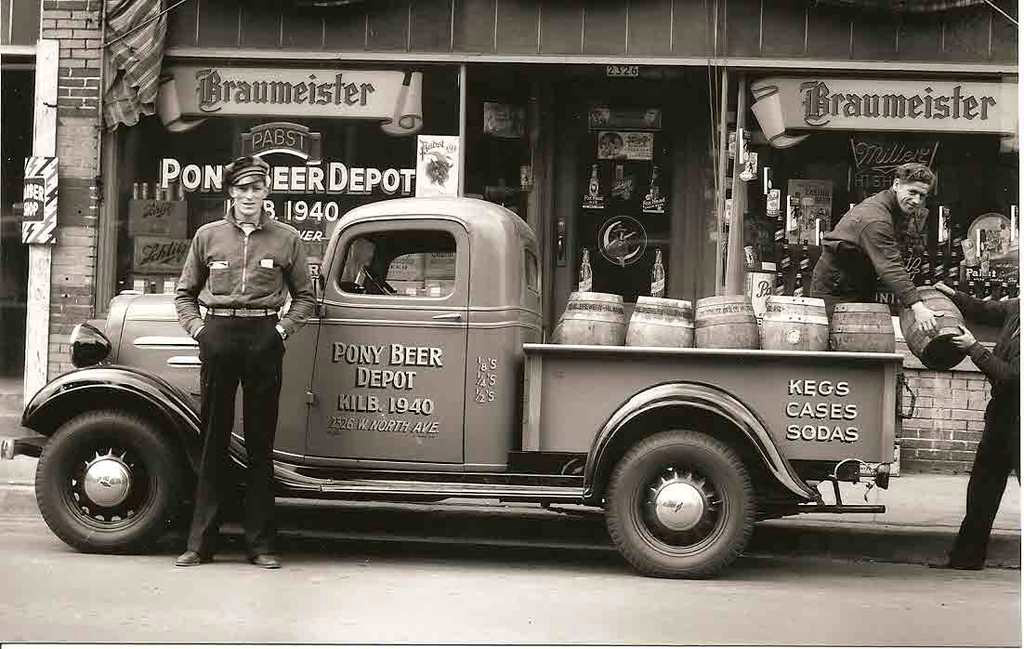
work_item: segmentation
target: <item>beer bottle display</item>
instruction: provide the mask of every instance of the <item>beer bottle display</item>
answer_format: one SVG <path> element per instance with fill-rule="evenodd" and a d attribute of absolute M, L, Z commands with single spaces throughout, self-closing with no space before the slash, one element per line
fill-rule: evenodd
<path fill-rule="evenodd" d="M 588 185 L 588 196 L 592 197 L 596 197 L 600 195 L 600 185 L 598 175 L 598 165 L 593 163 L 591 173 Z"/>
<path fill-rule="evenodd" d="M 1000 288 L 999 300 L 1004 301 L 1009 299 L 1009 285 L 1008 281 L 1004 279 L 1001 283 Z"/>
<path fill-rule="evenodd" d="M 793 297 L 800 297 L 804 296 L 804 276 L 802 270 L 798 269 L 795 277 L 793 293 Z"/>
<path fill-rule="evenodd" d="M 592 292 L 592 271 L 590 263 L 589 250 L 584 247 L 580 269 L 578 290 L 581 292 Z"/>
<path fill-rule="evenodd" d="M 921 281 L 920 285 L 931 286 L 931 268 L 930 259 L 927 250 L 922 252 L 920 270 L 919 278 Z"/>
<path fill-rule="evenodd" d="M 985 301 L 989 301 L 992 300 L 992 284 L 990 278 L 985 278 L 983 283 L 981 299 Z"/>
<path fill-rule="evenodd" d="M 944 281 L 946 276 L 945 259 L 943 247 L 941 243 L 937 251 L 934 269 L 934 282 L 936 283 Z"/>
<path fill-rule="evenodd" d="M 665 273 L 663 265 L 661 249 L 655 248 L 656 255 L 651 274 L 652 279 L 651 284 L 651 297 L 664 297 L 665 293 Z"/>
<path fill-rule="evenodd" d="M 1010 279 L 1008 283 L 1008 289 L 1007 294 L 1008 298 L 1016 298 L 1018 295 L 1018 285 L 1016 280 Z"/>

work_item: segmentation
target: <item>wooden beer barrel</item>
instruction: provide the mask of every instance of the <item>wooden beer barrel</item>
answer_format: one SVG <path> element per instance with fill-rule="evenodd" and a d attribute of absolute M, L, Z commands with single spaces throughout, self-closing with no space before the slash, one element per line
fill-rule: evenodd
<path fill-rule="evenodd" d="M 553 342 L 562 344 L 581 345 L 623 345 L 625 337 L 625 314 L 621 296 L 613 294 L 592 292 L 572 292 L 570 296 L 564 312 L 553 333 Z"/>
<path fill-rule="evenodd" d="M 872 303 L 845 303 L 836 305 L 832 318 L 829 337 L 830 348 L 835 351 L 868 352 L 886 352 L 891 353 L 895 351 L 895 335 L 888 305 Z"/>
<path fill-rule="evenodd" d="M 690 301 L 640 296 L 637 301 L 626 331 L 626 346 L 673 347 L 692 347 L 694 336 L 693 309 Z"/>
<path fill-rule="evenodd" d="M 957 349 L 951 341 L 952 337 L 960 333 L 959 327 L 965 323 L 962 314 L 953 302 L 936 289 L 928 287 L 918 287 L 918 293 L 925 305 L 932 310 L 944 314 L 938 318 L 939 329 L 936 334 L 930 335 L 922 331 L 917 327 L 912 309 L 906 308 L 901 312 L 900 323 L 903 334 L 908 346 L 914 355 L 927 367 L 934 370 L 944 370 L 949 369 L 961 362 L 966 357 L 966 352 Z"/>
<path fill-rule="evenodd" d="M 703 348 L 760 349 L 760 337 L 756 320 L 750 298 L 744 295 L 716 296 L 699 299 L 696 304 L 694 322 L 694 331 L 696 347 Z"/>
<path fill-rule="evenodd" d="M 779 295 L 772 295 L 767 298 L 761 326 L 762 349 L 798 351 L 828 351 L 829 327 L 824 300 L 817 298 L 798 297 Z"/>

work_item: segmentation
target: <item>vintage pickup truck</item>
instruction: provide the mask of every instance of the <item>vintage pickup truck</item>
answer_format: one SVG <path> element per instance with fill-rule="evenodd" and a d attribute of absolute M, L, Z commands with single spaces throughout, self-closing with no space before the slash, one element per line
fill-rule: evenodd
<path fill-rule="evenodd" d="M 899 354 L 586 346 L 542 344 L 541 283 L 536 235 L 516 214 L 478 199 L 395 199 L 356 208 L 337 222 L 315 279 L 317 316 L 287 342 L 279 424 L 274 452 L 277 493 L 291 497 L 417 501 L 470 497 L 603 508 L 611 540 L 633 567 L 645 575 L 700 578 L 722 570 L 744 549 L 756 521 L 806 512 L 882 513 L 882 505 L 842 503 L 837 480 L 887 486 L 898 423 Z M 127 552 L 146 547 L 187 506 L 201 444 L 197 344 L 179 327 L 170 295 L 121 294 L 112 300 L 105 322 L 82 323 L 71 336 L 75 370 L 53 380 L 27 402 L 22 423 L 39 435 L 8 441 L 2 455 L 39 455 L 35 487 L 40 510 L 52 531 L 71 546 L 86 552 Z M 232 454 L 239 467 L 246 462 L 238 407 Z M 837 498 L 827 503 L 817 486 L 830 480 Z"/>

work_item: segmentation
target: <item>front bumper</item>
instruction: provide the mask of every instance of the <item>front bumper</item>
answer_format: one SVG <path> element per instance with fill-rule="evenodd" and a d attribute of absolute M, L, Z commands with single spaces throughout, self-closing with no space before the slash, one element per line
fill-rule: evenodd
<path fill-rule="evenodd" d="M 0 439 L 0 460 L 8 460 L 12 459 L 16 456 L 22 455 L 34 457 L 39 457 L 43 448 L 48 441 L 47 437 L 40 435 L 15 438 L 6 438 Z"/>

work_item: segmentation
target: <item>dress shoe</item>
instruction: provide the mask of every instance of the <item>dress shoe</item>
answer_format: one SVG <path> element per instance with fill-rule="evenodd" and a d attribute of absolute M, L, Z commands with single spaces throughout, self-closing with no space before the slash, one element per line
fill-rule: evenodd
<path fill-rule="evenodd" d="M 261 553 L 250 556 L 249 562 L 259 567 L 270 569 L 276 569 L 281 567 L 281 563 L 279 559 L 276 555 L 268 553 Z"/>
<path fill-rule="evenodd" d="M 190 567 L 199 565 L 203 563 L 207 563 L 212 561 L 212 556 L 200 554 L 199 552 L 189 550 L 180 555 L 175 561 L 175 565 L 179 567 Z"/>
<path fill-rule="evenodd" d="M 930 562 L 927 564 L 929 568 L 945 569 L 964 570 L 977 571 L 983 570 L 985 564 L 975 563 L 963 563 L 948 561 L 941 562 Z"/>

